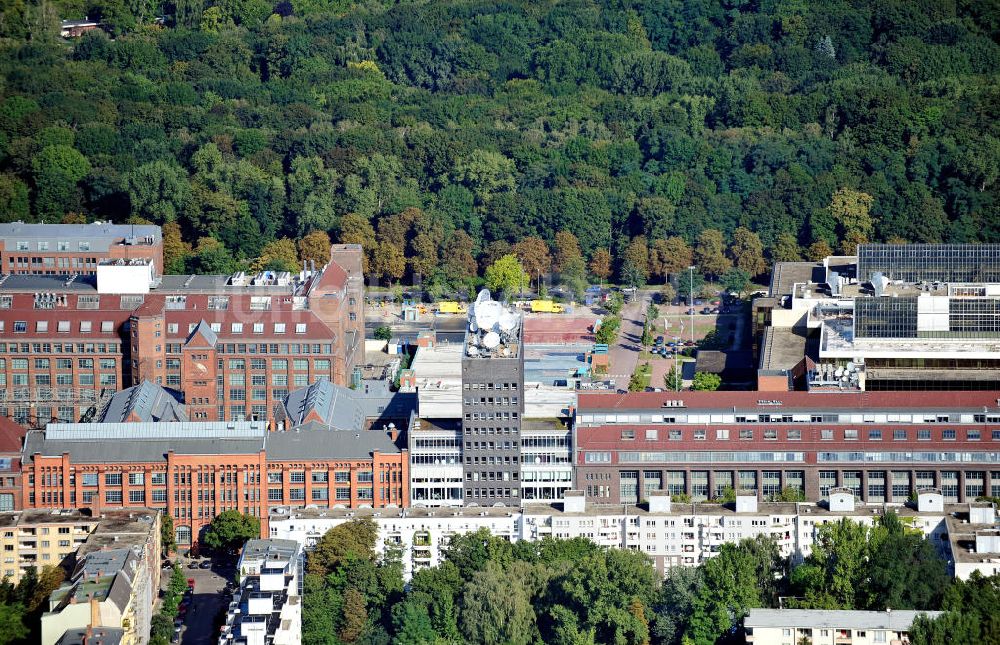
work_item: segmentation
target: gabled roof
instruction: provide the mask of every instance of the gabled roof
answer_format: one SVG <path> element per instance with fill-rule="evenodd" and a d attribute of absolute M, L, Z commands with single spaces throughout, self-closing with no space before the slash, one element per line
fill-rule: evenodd
<path fill-rule="evenodd" d="M 185 344 L 190 347 L 199 347 L 214 348 L 218 340 L 218 336 L 212 329 L 210 325 L 203 317 L 188 337 Z"/>
<path fill-rule="evenodd" d="M 115 393 L 110 399 L 98 417 L 97 422 L 104 423 L 131 422 L 156 422 L 189 421 L 184 408 L 179 399 L 179 394 L 147 380 L 138 385 Z"/>
<path fill-rule="evenodd" d="M 335 430 L 356 431 L 364 429 L 366 417 L 363 407 L 359 403 L 354 392 L 348 388 L 334 385 L 325 377 L 310 385 L 290 392 L 283 404 L 284 414 L 289 426 L 297 426 L 310 422 L 317 423 Z"/>

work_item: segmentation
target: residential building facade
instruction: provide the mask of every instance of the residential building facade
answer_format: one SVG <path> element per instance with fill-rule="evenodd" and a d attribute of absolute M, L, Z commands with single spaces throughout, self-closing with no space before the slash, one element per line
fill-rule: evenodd
<path fill-rule="evenodd" d="M 904 645 L 909 642 L 909 631 L 916 617 L 922 614 L 934 619 L 944 612 L 889 609 L 885 611 L 771 609 L 751 609 L 743 621 L 746 643 L 757 645 L 795 645 L 806 642 L 816 645 Z"/>
<path fill-rule="evenodd" d="M 230 602 L 218 641 L 219 645 L 297 645 L 301 644 L 302 553 L 300 545 L 295 541 L 275 539 L 249 540 L 243 549 L 238 563 L 239 585 Z"/>

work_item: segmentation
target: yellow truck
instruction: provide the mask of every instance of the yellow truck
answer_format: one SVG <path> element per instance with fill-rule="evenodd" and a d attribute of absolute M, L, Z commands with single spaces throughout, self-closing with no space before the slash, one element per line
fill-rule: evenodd
<path fill-rule="evenodd" d="M 453 301 L 443 301 L 438 303 L 437 308 L 438 312 L 442 314 L 466 314 L 468 310 L 466 304 Z"/>
<path fill-rule="evenodd" d="M 533 300 L 531 304 L 531 311 L 535 313 L 564 313 L 565 309 L 562 304 L 556 303 L 551 300 Z"/>

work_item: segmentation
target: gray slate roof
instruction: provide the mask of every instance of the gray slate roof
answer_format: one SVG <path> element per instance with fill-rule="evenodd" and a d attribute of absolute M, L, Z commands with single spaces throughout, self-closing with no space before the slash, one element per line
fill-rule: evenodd
<path fill-rule="evenodd" d="M 268 460 L 285 461 L 289 460 L 364 459 L 371 457 L 372 453 L 377 451 L 383 454 L 398 454 L 401 450 L 383 431 L 375 430 L 354 432 L 333 430 L 314 424 L 308 424 L 300 428 L 281 432 L 273 432 L 268 435 L 266 448 Z"/>
<path fill-rule="evenodd" d="M 101 626 L 92 628 L 76 628 L 68 629 L 60 638 L 57 642 L 57 645 L 120 645 L 124 637 L 125 632 L 122 628 L 106 627 Z"/>
<path fill-rule="evenodd" d="M 104 423 L 126 421 L 134 412 L 142 422 L 189 421 L 179 398 L 179 394 L 147 380 L 138 385 L 117 392 L 111 397 L 96 421 Z"/>
<path fill-rule="evenodd" d="M 294 390 L 289 393 L 278 412 L 278 421 L 286 420 L 286 427 L 291 428 L 303 425 L 310 412 L 315 411 L 322 424 L 333 430 L 358 432 L 366 428 L 366 419 L 393 418 L 408 418 L 411 412 L 416 409 L 416 394 L 392 392 L 385 381 L 365 381 L 359 391 L 336 385 L 324 378 L 308 386 Z"/>
<path fill-rule="evenodd" d="M 136 225 L 96 223 L 86 224 L 40 224 L 15 222 L 0 224 L 0 239 L 14 241 L 28 241 L 30 251 L 37 251 L 37 241 L 65 241 L 69 243 L 71 252 L 79 251 L 78 241 L 90 242 L 90 252 L 106 251 L 113 244 L 128 237 L 134 236 L 140 238 L 151 236 L 158 242 L 162 240 L 161 227 L 153 225 Z M 49 251 L 56 251 L 56 246 L 50 246 Z"/>
<path fill-rule="evenodd" d="M 779 609 L 750 609 L 743 626 L 750 628 L 794 628 L 853 629 L 880 629 L 896 631 L 908 631 L 914 620 L 919 614 L 925 614 L 933 618 L 943 613 L 935 611 L 894 610 L 881 612 L 877 611 L 780 609 Z"/>
<path fill-rule="evenodd" d="M 43 431 L 32 431 L 26 436 L 24 456 L 28 460 L 36 452 L 46 456 L 58 456 L 68 452 L 72 461 L 78 463 L 151 462 L 165 461 L 167 453 L 171 450 L 180 455 L 255 454 L 264 448 L 264 436 L 253 438 L 230 438 L 207 437 L 203 439 L 154 438 L 146 439 L 120 439 L 112 441 L 47 440 Z"/>
<path fill-rule="evenodd" d="M 192 331 L 189 335 L 186 341 L 187 345 L 193 342 L 191 341 L 198 336 L 202 336 L 209 347 L 214 347 L 218 340 L 218 334 L 212 329 L 210 324 L 203 318 Z"/>

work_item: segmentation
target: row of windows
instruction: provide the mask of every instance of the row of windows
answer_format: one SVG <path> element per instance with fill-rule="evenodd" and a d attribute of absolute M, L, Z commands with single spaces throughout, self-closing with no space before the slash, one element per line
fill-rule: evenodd
<path fill-rule="evenodd" d="M 66 385 L 72 385 L 91 386 L 95 385 L 95 374 L 79 374 L 75 380 L 72 374 L 57 374 L 54 383 L 50 374 L 36 374 L 32 380 L 28 374 L 12 373 L 10 377 L 10 386 L 27 386 L 33 384 L 37 386 Z M 102 386 L 116 386 L 118 381 L 117 374 L 109 374 L 101 373 L 96 380 Z M 8 385 L 6 373 L 0 373 L 0 387 Z"/>
<path fill-rule="evenodd" d="M 57 321 L 55 332 L 60 333 L 69 333 L 72 331 L 71 326 L 71 321 L 67 320 Z M 94 322 L 89 320 L 79 321 L 78 328 L 79 333 L 92 333 L 94 329 Z M 28 321 L 14 321 L 12 327 L 13 333 L 27 333 L 29 326 Z M 34 329 L 35 333 L 46 333 L 50 331 L 49 321 L 45 320 L 40 320 L 35 322 Z M 102 321 L 100 324 L 100 333 L 115 333 L 115 323 L 112 321 Z M 0 321 L 0 331 L 3 331 L 4 321 Z"/>
<path fill-rule="evenodd" d="M 893 441 L 905 441 L 913 438 L 913 432 L 905 429 L 895 429 L 890 432 L 879 429 L 869 429 L 863 432 L 869 441 L 880 441 L 891 436 Z M 669 440 L 679 441 L 684 439 L 686 432 L 689 438 L 696 440 L 706 440 L 709 434 L 707 429 L 669 429 L 666 434 Z M 839 437 L 835 436 L 840 432 L 833 429 L 820 429 L 820 440 L 833 440 L 837 438 L 850 441 L 859 439 L 863 431 L 856 429 L 844 429 Z M 764 428 L 759 436 L 756 429 L 738 429 L 739 440 L 752 440 L 761 435 L 766 440 L 779 440 L 779 430 L 772 428 Z M 782 430 L 781 439 L 796 441 L 802 439 L 802 430 L 797 428 Z M 964 441 L 981 441 L 983 432 L 979 429 L 964 429 Z M 940 438 L 945 441 L 953 441 L 958 439 L 958 429 L 942 429 Z M 660 433 L 659 429 L 645 429 L 644 434 L 645 441 L 659 441 Z M 929 429 L 917 429 L 916 438 L 922 441 L 931 441 L 933 432 Z M 730 440 L 731 429 L 716 429 L 713 436 L 717 440 Z M 636 440 L 636 431 L 631 429 L 621 431 L 620 438 L 626 441 Z M 989 435 L 992 440 L 1000 442 L 1000 430 L 992 430 Z"/>
<path fill-rule="evenodd" d="M 229 332 L 233 334 L 240 334 L 244 333 L 244 323 L 240 322 L 232 322 L 229 327 Z M 279 322 L 273 323 L 272 330 L 274 334 L 285 334 L 288 327 L 287 323 Z M 253 334 L 263 334 L 265 329 L 265 323 L 250 323 L 250 329 Z M 308 323 L 295 323 L 293 327 L 295 334 L 303 334 L 307 333 L 308 327 Z M 167 323 L 167 333 L 176 335 L 179 331 L 179 327 L 178 323 Z M 222 323 L 215 322 L 209 324 L 212 331 L 218 333 L 222 332 Z M 193 332 L 198 323 L 188 323 L 187 334 Z"/>
<path fill-rule="evenodd" d="M 221 354 L 236 354 L 240 355 L 255 354 L 266 354 L 295 355 L 300 354 L 329 355 L 333 354 L 333 345 L 318 343 L 312 344 L 300 344 L 296 343 L 290 344 L 271 344 L 263 343 L 243 344 L 221 343 L 216 346 L 216 353 Z M 183 349 L 183 343 L 167 343 L 165 352 L 169 354 L 181 354 Z"/>
<path fill-rule="evenodd" d="M 10 366 L 12 370 L 29 370 L 29 359 L 23 358 L 14 358 L 10 360 Z M 73 370 L 73 359 L 69 358 L 58 358 L 53 361 L 57 370 Z M 46 358 L 36 358 L 33 363 L 36 370 L 49 370 L 53 363 L 52 359 Z M 113 370 L 117 368 L 117 360 L 113 358 L 101 358 L 98 363 L 101 370 Z M 93 369 L 94 363 L 94 359 L 77 359 L 80 369 Z M 6 368 L 6 359 L 0 358 L 0 371 Z"/>
<path fill-rule="evenodd" d="M 69 241 L 61 240 L 56 240 L 56 250 L 61 251 L 69 251 L 73 250 L 80 251 L 89 251 L 92 243 L 88 240 L 77 241 L 74 249 L 69 248 L 74 244 Z M 30 251 L 30 242 L 26 240 L 16 240 L 16 250 L 21 251 Z M 46 251 L 50 250 L 50 242 L 46 240 L 37 241 L 37 251 Z"/>
<path fill-rule="evenodd" d="M 116 343 L 60 343 L 0 343 L 0 354 L 39 354 L 48 355 L 64 353 L 69 354 L 120 354 L 122 348 Z M 0 331 L 2 331 L 3 321 L 0 321 Z"/>

